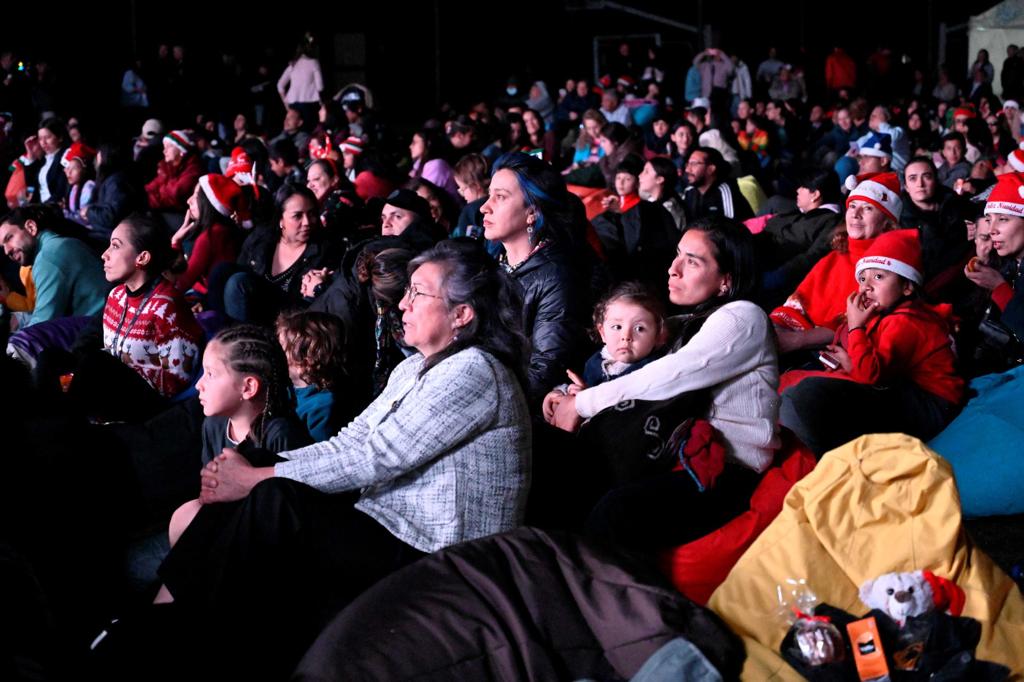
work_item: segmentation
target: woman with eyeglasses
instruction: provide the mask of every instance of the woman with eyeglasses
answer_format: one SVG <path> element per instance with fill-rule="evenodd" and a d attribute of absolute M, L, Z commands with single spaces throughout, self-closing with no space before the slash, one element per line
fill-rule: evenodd
<path fill-rule="evenodd" d="M 246 661 L 265 655 L 257 669 L 289 671 L 330 615 L 385 575 L 427 553 L 463 541 L 513 529 L 522 523 L 530 476 L 530 420 L 521 384 L 524 372 L 521 302 L 509 277 L 474 241 L 444 241 L 409 263 L 410 282 L 400 303 L 406 342 L 419 351 L 396 367 L 383 393 L 335 437 L 305 448 L 279 453 L 275 465 L 255 468 L 234 449 L 226 449 L 202 471 L 201 508 L 159 570 L 178 613 L 217 621 L 218 645 L 228 647 L 224 660 L 231 659 L 232 644 L 244 647 Z"/>

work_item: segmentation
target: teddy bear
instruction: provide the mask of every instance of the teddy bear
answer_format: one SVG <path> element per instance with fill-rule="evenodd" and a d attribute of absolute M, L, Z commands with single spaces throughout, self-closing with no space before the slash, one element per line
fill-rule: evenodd
<path fill-rule="evenodd" d="M 861 585 L 859 595 L 862 602 L 872 609 L 879 609 L 887 614 L 902 627 L 909 617 L 922 615 L 936 608 L 958 617 L 962 612 L 965 600 L 964 590 L 948 579 L 942 578 L 929 571 L 920 571 L 887 573 L 873 580 L 868 580 Z"/>

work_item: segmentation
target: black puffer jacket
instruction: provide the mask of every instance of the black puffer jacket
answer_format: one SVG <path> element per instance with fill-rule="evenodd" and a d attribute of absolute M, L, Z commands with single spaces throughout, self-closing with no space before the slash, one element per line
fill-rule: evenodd
<path fill-rule="evenodd" d="M 512 277 L 522 286 L 524 302 L 524 330 L 532 344 L 528 371 L 530 410 L 538 414 L 543 396 L 556 385 L 565 383 L 565 371 L 579 359 L 582 352 L 580 341 L 585 338 L 582 323 L 588 311 L 589 298 L 581 279 L 581 275 L 573 260 L 559 242 L 553 241 L 535 253 L 512 273 Z"/>

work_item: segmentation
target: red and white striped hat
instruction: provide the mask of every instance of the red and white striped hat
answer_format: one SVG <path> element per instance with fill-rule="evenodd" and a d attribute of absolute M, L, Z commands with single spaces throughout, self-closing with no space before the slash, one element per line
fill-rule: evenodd
<path fill-rule="evenodd" d="M 163 140 L 165 144 L 170 144 L 178 148 L 184 155 L 194 148 L 194 143 L 188 131 L 184 130 L 172 130 L 164 136 Z"/>
<path fill-rule="evenodd" d="M 354 136 L 350 136 L 341 143 L 340 148 L 340 152 L 356 155 L 362 154 L 364 150 L 364 143 L 361 138 Z"/>
<path fill-rule="evenodd" d="M 866 173 L 855 177 L 850 175 L 846 181 L 846 185 L 851 191 L 846 203 L 847 207 L 854 200 L 866 201 L 876 206 L 892 220 L 897 223 L 903 206 L 900 196 L 900 184 L 895 172 L 879 172 L 877 173 Z"/>

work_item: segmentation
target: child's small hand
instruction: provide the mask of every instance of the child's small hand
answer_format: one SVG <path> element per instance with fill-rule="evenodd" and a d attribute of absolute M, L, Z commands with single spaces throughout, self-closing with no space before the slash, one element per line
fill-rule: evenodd
<path fill-rule="evenodd" d="M 826 347 L 826 350 L 840 366 L 839 369 L 831 371 L 840 371 L 849 372 L 852 368 L 852 361 L 847 351 L 841 346 L 833 344 Z"/>
<path fill-rule="evenodd" d="M 878 303 L 874 301 L 868 301 L 864 294 L 858 292 L 854 292 L 847 298 L 847 323 L 848 329 L 853 329 L 857 327 L 863 327 L 872 316 L 877 313 L 878 307 Z"/>
<path fill-rule="evenodd" d="M 567 375 L 571 382 L 567 389 L 567 393 L 570 395 L 574 395 L 587 388 L 585 381 L 577 374 L 571 370 L 567 370 Z"/>

